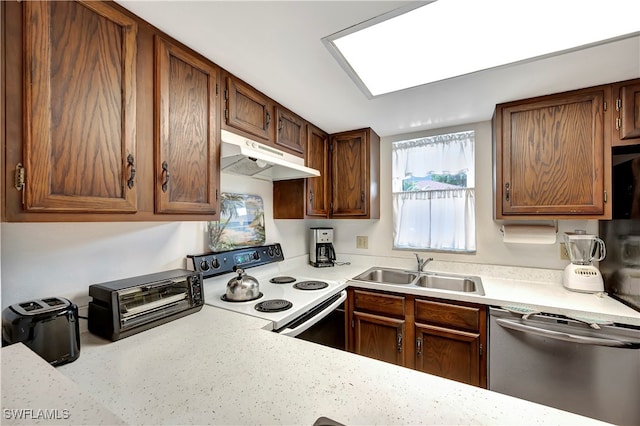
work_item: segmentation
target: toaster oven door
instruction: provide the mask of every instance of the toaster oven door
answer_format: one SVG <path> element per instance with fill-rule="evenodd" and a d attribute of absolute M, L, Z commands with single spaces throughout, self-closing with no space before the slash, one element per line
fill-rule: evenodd
<path fill-rule="evenodd" d="M 118 291 L 118 296 L 120 319 L 120 329 L 124 330 L 133 328 L 143 324 L 187 310 L 193 306 L 190 283 L 187 277 L 132 287 Z"/>

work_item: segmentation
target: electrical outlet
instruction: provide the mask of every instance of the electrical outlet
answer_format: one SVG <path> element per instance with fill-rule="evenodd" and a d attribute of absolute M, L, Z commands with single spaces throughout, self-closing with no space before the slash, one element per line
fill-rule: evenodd
<path fill-rule="evenodd" d="M 366 236 L 357 236 L 356 239 L 356 248 L 363 249 L 368 249 L 368 237 Z"/>
<path fill-rule="evenodd" d="M 560 259 L 565 260 L 569 260 L 568 254 L 567 252 L 565 243 L 560 243 Z"/>

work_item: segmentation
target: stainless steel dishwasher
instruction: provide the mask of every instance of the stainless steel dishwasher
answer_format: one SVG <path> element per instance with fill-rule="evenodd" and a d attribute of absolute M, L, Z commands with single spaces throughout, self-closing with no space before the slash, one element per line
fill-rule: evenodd
<path fill-rule="evenodd" d="M 612 423 L 624 425 L 640 425 L 640 329 L 611 325 L 591 325 L 567 317 L 549 314 L 520 315 L 501 308 L 490 308 L 489 337 L 489 369 L 488 386 L 490 390 Z"/>

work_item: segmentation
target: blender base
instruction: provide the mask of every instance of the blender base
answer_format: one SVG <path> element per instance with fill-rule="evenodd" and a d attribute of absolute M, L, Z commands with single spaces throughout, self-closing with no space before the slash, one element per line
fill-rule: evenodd
<path fill-rule="evenodd" d="M 595 266 L 589 265 L 582 265 L 570 264 L 564 269 L 563 282 L 563 286 L 569 290 L 578 292 L 589 293 L 593 293 L 604 292 L 604 284 L 602 276 L 599 270 Z"/>

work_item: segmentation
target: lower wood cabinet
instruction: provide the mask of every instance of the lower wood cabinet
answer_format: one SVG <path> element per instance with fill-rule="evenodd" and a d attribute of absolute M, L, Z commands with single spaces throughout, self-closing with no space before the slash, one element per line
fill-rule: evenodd
<path fill-rule="evenodd" d="M 442 377 L 485 388 L 487 384 L 486 355 L 486 306 L 476 304 L 356 288 L 351 287 L 348 291 L 347 313 L 347 349 L 357 354 L 421 371 Z"/>
<path fill-rule="evenodd" d="M 479 305 L 460 305 L 442 301 L 415 299 L 415 329 L 416 343 L 415 366 L 417 370 L 480 387 L 486 387 L 486 364 L 484 354 L 486 346 L 486 307 Z"/>
<path fill-rule="evenodd" d="M 406 327 L 405 314 L 406 310 L 405 297 L 400 295 L 385 294 L 354 288 L 348 290 L 348 313 L 351 317 L 347 325 L 351 325 L 352 333 L 347 332 L 347 336 L 351 335 L 352 351 L 361 355 L 402 366 L 406 365 L 406 356 L 405 333 Z"/>
<path fill-rule="evenodd" d="M 404 366 L 404 348 L 405 344 L 403 339 L 405 332 L 405 321 L 388 317 L 359 312 L 353 312 L 354 330 L 354 352 L 361 355 L 387 362 L 399 365 Z"/>

